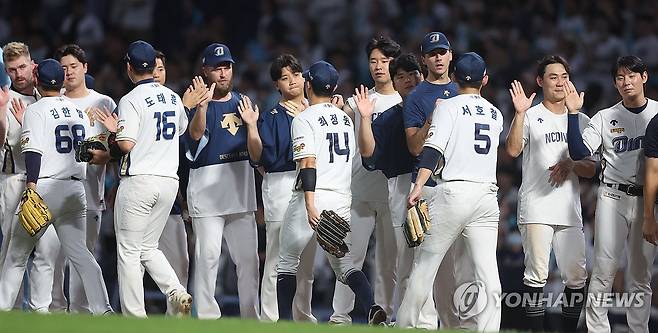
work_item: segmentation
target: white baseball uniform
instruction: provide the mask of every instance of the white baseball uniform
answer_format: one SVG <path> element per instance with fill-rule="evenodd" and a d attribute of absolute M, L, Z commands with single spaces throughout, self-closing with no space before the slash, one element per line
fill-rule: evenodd
<path fill-rule="evenodd" d="M 102 314 L 112 311 L 100 268 L 85 244 L 84 228 L 86 208 L 84 187 L 81 181 L 85 178 L 86 165 L 75 161 L 75 153 L 74 146 L 84 139 L 89 126 L 89 121 L 86 115 L 73 104 L 61 97 L 45 97 L 29 106 L 25 113 L 21 142 L 22 152 L 33 152 L 41 155 L 41 164 L 37 186 L 37 191 L 43 198 L 53 215 L 52 224 L 61 242 L 62 249 L 77 271 L 84 275 L 83 285 L 88 297 L 92 314 Z M 16 296 L 27 260 L 36 243 L 44 231 L 31 238 L 22 228 L 16 227 L 12 230 L 12 239 L 9 245 L 5 269 L 0 273 L 1 287 L 11 286 L 0 291 L 0 309 L 8 309 Z"/>
<path fill-rule="evenodd" d="M 591 153 L 600 151 L 602 159 L 602 173 L 595 216 L 594 263 L 589 286 L 586 313 L 587 328 L 591 332 L 610 332 L 608 317 L 608 308 L 600 305 L 601 299 L 611 291 L 613 280 L 618 269 L 619 261 L 626 246 L 628 255 L 628 292 L 641 295 L 644 300 L 643 306 L 630 307 L 626 311 L 627 320 L 631 332 L 647 332 L 651 305 L 651 279 L 652 265 L 656 249 L 653 245 L 643 240 L 642 230 L 643 218 L 643 201 L 641 196 L 632 196 L 619 189 L 619 185 L 643 186 L 644 180 L 644 151 L 642 142 L 648 122 L 658 113 L 658 105 L 654 100 L 648 99 L 646 108 L 637 114 L 626 109 L 621 102 L 594 115 L 582 135 L 583 141 Z"/>
<path fill-rule="evenodd" d="M 187 125 L 187 119 L 182 102 L 179 96 L 169 89 L 151 80 L 146 80 L 138 83 L 136 87 L 121 99 L 118 106 L 119 120 L 117 134 L 117 141 L 126 140 L 135 143 L 133 149 L 121 159 L 120 170 L 121 179 L 116 197 L 114 214 L 118 259 L 119 293 L 124 315 L 145 317 L 143 281 L 140 267 L 143 266 L 164 294 L 170 296 L 185 291 L 171 266 L 158 248 L 158 243 L 176 195 L 178 187 L 177 167 L 178 169 L 179 136 L 185 132 Z"/>
<path fill-rule="evenodd" d="M 298 161 L 306 157 L 316 157 L 316 173 L 315 206 L 319 213 L 325 210 L 332 210 L 347 221 L 350 221 L 351 187 L 351 165 L 355 152 L 355 138 L 352 120 L 341 110 L 329 103 L 323 103 L 310 106 L 293 120 L 292 126 L 293 148 L 293 160 Z M 279 262 L 277 269 L 278 274 L 288 274 L 293 275 L 297 273 L 301 253 L 308 244 L 315 241 L 313 237 L 315 233 L 308 223 L 304 194 L 301 189 L 295 189 L 283 219 L 280 236 Z M 358 270 L 354 265 L 349 251 L 343 258 L 338 258 L 325 252 L 327 258 L 339 281 L 346 283 L 347 275 Z M 346 244 L 351 248 L 348 238 Z M 299 172 L 299 162 L 296 170 Z"/>
<path fill-rule="evenodd" d="M 181 214 L 175 214 L 171 213 L 168 217 L 158 243 L 158 247 L 172 267 L 176 275 L 180 282 L 184 287 L 188 287 L 189 269 L 189 258 L 187 236 L 185 228 L 185 223 Z M 166 313 L 168 315 L 175 315 L 175 310 L 174 305 L 168 302 Z"/>
<path fill-rule="evenodd" d="M 431 288 L 444 255 L 460 234 L 464 236 L 466 251 L 474 265 L 475 280 L 484 286 L 487 303 L 476 317 L 478 331 L 499 331 L 501 313 L 499 296 L 501 292 L 496 255 L 497 231 L 499 215 L 496 180 L 497 149 L 503 126 L 503 120 L 500 111 L 479 95 L 465 94 L 443 101 L 435 112 L 425 146 L 440 151 L 445 158 L 445 165 L 437 177 L 438 185 L 429 201 L 432 229 L 418 249 L 409 282 L 408 288 L 398 312 L 397 324 L 401 327 L 417 327 L 421 308 L 431 294 Z"/>
<path fill-rule="evenodd" d="M 249 164 L 246 129 L 238 115 L 238 105 L 241 95 L 233 91 L 227 101 L 210 101 L 206 113 L 206 130 L 203 137 L 197 142 L 191 143 L 190 154 L 191 160 L 189 182 L 187 190 L 188 205 L 196 239 L 194 273 L 194 294 L 198 319 L 216 319 L 221 317 L 221 312 L 215 296 L 219 259 L 221 254 L 222 240 L 226 240 L 231 257 L 236 266 L 241 317 L 259 319 L 258 287 L 259 283 L 259 262 L 257 250 L 257 233 L 254 213 L 256 209 L 255 180 L 254 170 Z"/>
<path fill-rule="evenodd" d="M 13 228 L 19 225 L 15 211 L 20 201 L 21 195 L 25 188 L 25 164 L 20 149 L 20 138 L 22 130 L 22 126 L 12 113 L 7 112 L 8 129 L 7 138 L 0 152 L 1 165 L 0 182 L 0 230 L 3 234 L 2 246 L 0 250 L 0 270 L 7 256 L 7 252 Z M 51 294 L 53 275 L 53 268 L 59 247 L 59 240 L 53 228 L 48 228 L 36 245 L 33 262 L 29 269 L 29 292 L 28 307 L 34 311 L 47 312 L 51 301 Z M 15 99 L 21 100 L 26 107 L 35 102 L 40 97 L 35 89 L 34 95 L 25 95 L 10 89 L 10 100 Z M 23 285 L 20 290 L 14 307 L 21 309 L 23 301 Z M 8 105 L 10 111 L 12 107 Z"/>
<path fill-rule="evenodd" d="M 87 208 L 85 229 L 86 235 L 86 244 L 89 250 L 94 254 L 100 230 L 102 213 L 105 209 L 104 195 L 105 165 L 95 165 L 87 164 L 86 177 L 84 184 L 87 201 Z M 53 301 L 50 308 L 65 311 L 67 307 L 67 301 L 64 294 L 64 271 L 66 263 L 63 252 L 61 250 L 56 262 L 52 297 Z M 88 88 L 88 93 L 85 97 L 75 98 L 63 97 L 76 105 L 78 109 L 87 112 L 89 108 L 100 108 L 112 112 L 117 104 L 109 97 Z M 83 312 L 90 312 L 79 274 L 71 270 L 69 274 L 70 279 L 69 286 L 69 310 L 76 313 Z M 95 121 L 89 127 L 86 137 L 95 136 L 107 130 L 100 122 Z"/>
<path fill-rule="evenodd" d="M 352 183 L 351 188 L 352 194 L 351 219 L 352 231 L 347 235 L 352 246 L 350 250 L 355 266 L 361 270 L 365 259 L 369 241 L 373 230 L 376 230 L 375 257 L 375 273 L 373 277 L 375 303 L 381 306 L 390 317 L 394 312 L 394 295 L 396 283 L 396 262 L 390 259 L 397 257 L 397 248 L 391 244 L 395 244 L 395 235 L 388 202 L 388 180 L 381 171 L 368 171 L 363 167 L 361 157 L 358 153 L 358 142 L 355 142 L 357 151 L 352 163 Z M 333 313 L 329 321 L 337 323 L 352 323 L 349 314 L 354 308 L 355 295 L 347 285 L 336 281 L 333 302 Z M 373 120 L 380 114 L 402 101 L 398 93 L 386 95 L 378 93 L 374 88 L 368 90 L 368 98 L 376 100 L 373 116 Z M 355 130 L 357 134 L 361 122 L 359 110 L 353 98 L 349 98 L 347 102 L 355 113 Z"/>
<path fill-rule="evenodd" d="M 541 102 L 526 111 L 523 121 L 523 139 L 522 182 L 519 190 L 518 217 L 519 229 L 523 238 L 523 245 L 525 256 L 524 284 L 530 287 L 544 287 L 548 278 L 550 251 L 554 250 L 563 281 L 568 288 L 579 289 L 585 286 L 587 275 L 585 263 L 585 240 L 583 231 L 579 181 L 577 175 L 572 172 L 561 186 L 557 187 L 551 185 L 549 180 L 551 172 L 550 167 L 569 157 L 567 139 L 567 112 L 556 114 L 548 110 Z M 582 132 L 589 122 L 589 118 L 581 112 L 579 121 Z"/>

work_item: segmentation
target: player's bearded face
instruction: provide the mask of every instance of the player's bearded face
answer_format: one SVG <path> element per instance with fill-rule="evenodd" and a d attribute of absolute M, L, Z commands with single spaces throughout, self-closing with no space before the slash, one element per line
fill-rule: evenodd
<path fill-rule="evenodd" d="M 390 80 L 389 69 L 389 65 L 391 58 L 386 56 L 378 49 L 374 49 L 371 53 L 369 59 L 369 68 L 371 76 L 376 83 L 388 83 Z"/>
<path fill-rule="evenodd" d="M 622 67 L 617 71 L 617 75 L 615 77 L 615 86 L 622 98 L 632 98 L 638 96 L 642 93 L 644 89 L 644 84 L 648 81 L 648 76 L 646 72 L 642 73 L 633 72 L 626 68 Z"/>
<path fill-rule="evenodd" d="M 276 85 L 277 89 L 281 92 L 283 98 L 288 99 L 292 99 L 297 97 L 303 94 L 304 79 L 301 72 L 294 72 L 287 66 L 282 69 L 281 73 L 281 77 L 276 81 Z"/>
<path fill-rule="evenodd" d="M 10 60 L 5 60 L 5 67 L 14 87 L 19 90 L 25 89 L 33 85 L 34 80 L 33 77 L 34 73 L 33 69 L 34 67 L 32 62 L 27 56 L 21 56 L 17 58 Z"/>
<path fill-rule="evenodd" d="M 552 102 L 557 102 L 563 100 L 566 96 L 565 85 L 569 79 L 569 75 L 563 65 L 558 63 L 547 65 L 543 77 L 538 80 L 538 85 L 542 87 L 545 98 L 546 99 Z"/>
<path fill-rule="evenodd" d="M 65 73 L 65 77 L 64 86 L 66 90 L 71 90 L 76 88 L 80 86 L 84 81 L 84 77 L 87 70 L 87 65 L 81 63 L 78 59 L 71 55 L 67 55 L 61 58 L 61 63 Z"/>
<path fill-rule="evenodd" d="M 213 68 L 205 68 L 206 77 L 208 78 L 209 84 L 216 83 L 215 92 L 215 96 L 224 96 L 230 92 L 232 88 L 232 65 L 229 63 L 222 63 L 217 66 Z"/>

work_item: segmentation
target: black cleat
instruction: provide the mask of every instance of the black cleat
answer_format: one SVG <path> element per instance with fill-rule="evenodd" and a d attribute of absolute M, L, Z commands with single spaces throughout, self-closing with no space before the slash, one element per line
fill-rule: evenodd
<path fill-rule="evenodd" d="M 381 306 L 377 305 L 373 305 L 369 310 L 368 317 L 368 324 L 372 326 L 375 326 L 386 325 L 387 315 L 383 308 Z"/>

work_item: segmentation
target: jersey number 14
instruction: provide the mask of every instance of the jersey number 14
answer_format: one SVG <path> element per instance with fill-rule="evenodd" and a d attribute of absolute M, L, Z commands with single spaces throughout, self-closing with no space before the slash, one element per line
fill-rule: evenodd
<path fill-rule="evenodd" d="M 339 135 L 338 133 L 327 133 L 326 138 L 329 142 L 329 163 L 334 163 L 334 154 L 339 155 L 346 155 L 346 162 L 349 162 L 350 151 L 349 146 L 349 136 L 347 132 L 344 132 L 343 135 L 345 144 L 345 148 L 340 148 Z"/>

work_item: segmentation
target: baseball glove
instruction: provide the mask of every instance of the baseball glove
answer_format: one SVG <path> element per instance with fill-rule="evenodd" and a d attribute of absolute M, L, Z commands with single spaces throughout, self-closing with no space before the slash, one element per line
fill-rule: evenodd
<path fill-rule="evenodd" d="M 25 230 L 32 236 L 36 235 L 41 229 L 47 227 L 52 219 L 52 216 L 46 204 L 37 192 L 29 188 L 28 188 L 23 192 L 20 204 L 20 209 L 18 213 L 19 221 Z"/>
<path fill-rule="evenodd" d="M 77 162 L 88 162 L 92 160 L 92 155 L 88 151 L 89 149 L 96 150 L 100 150 L 107 151 L 109 146 L 115 138 L 115 134 L 108 132 L 103 132 L 103 133 L 84 139 L 86 140 L 81 141 L 79 145 L 75 146 L 75 157 Z"/>
<path fill-rule="evenodd" d="M 327 252 L 339 258 L 344 257 L 349 250 L 344 240 L 350 229 L 349 223 L 346 221 L 333 211 L 323 210 L 320 216 L 320 220 L 316 228 L 316 235 L 319 245 Z"/>
<path fill-rule="evenodd" d="M 418 246 L 423 242 L 425 233 L 431 228 L 428 206 L 426 200 L 419 200 L 415 205 L 408 210 L 407 218 L 403 226 L 403 232 L 408 245 L 410 248 Z"/>

